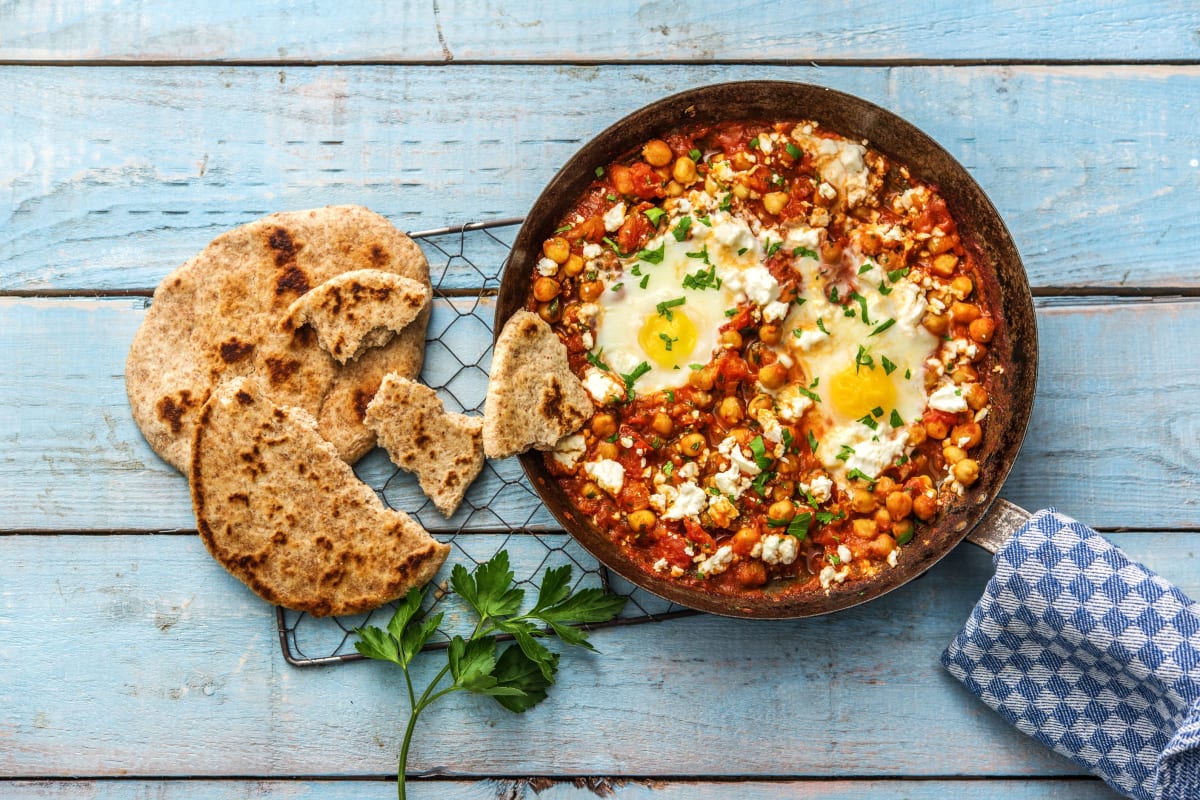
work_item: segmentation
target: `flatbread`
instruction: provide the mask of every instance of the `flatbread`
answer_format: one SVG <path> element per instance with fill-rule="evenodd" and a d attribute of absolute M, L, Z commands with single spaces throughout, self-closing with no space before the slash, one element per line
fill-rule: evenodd
<path fill-rule="evenodd" d="M 447 411 L 434 390 L 417 382 L 393 374 L 385 377 L 365 416 L 366 425 L 376 433 L 378 440 L 398 467 L 417 475 L 421 489 L 447 519 L 453 515 L 468 488 L 483 467 L 482 419 Z"/>
<path fill-rule="evenodd" d="M 431 292 L 428 285 L 390 272 L 372 269 L 348 271 L 332 278 L 302 295 L 289 306 L 282 322 L 283 329 L 289 333 L 309 324 L 316 332 L 318 344 L 342 365 L 368 348 L 384 346 L 398 333 L 404 330 L 429 303 Z"/>
<path fill-rule="evenodd" d="M 341 458 L 352 464 L 373 447 L 374 437 L 361 420 L 384 374 L 418 375 L 422 363 L 429 306 L 386 346 L 369 349 L 344 367 L 317 345 L 311 326 L 288 333 L 278 323 L 294 300 L 339 274 L 358 269 L 375 269 L 400 275 L 428 286 L 428 263 L 416 244 L 379 215 L 359 206 L 333 206 L 314 210 L 274 214 L 220 235 L 201 253 L 167 276 L 156 290 L 152 304 L 133 341 L 126 363 L 127 390 L 135 420 L 153 449 L 176 468 L 187 471 L 198 412 L 217 383 L 233 376 L 256 375 L 279 404 L 303 408 L 316 417 L 321 435 L 334 444 Z"/>
<path fill-rule="evenodd" d="M 380 606 L 431 580 L 451 549 L 438 542 L 407 514 L 387 509 L 318 432 L 318 424 L 305 410 L 276 404 L 252 378 L 239 377 L 220 384 L 200 410 L 193 443 L 190 478 L 193 506 L 201 539 L 215 559 L 267 602 L 320 616 L 354 614 Z"/>
<path fill-rule="evenodd" d="M 483 438 L 485 454 L 491 458 L 503 458 L 532 449 L 552 449 L 561 438 L 578 430 L 593 413 L 593 405 L 583 385 L 570 369 L 566 347 L 547 323 L 534 313 L 522 309 L 509 318 L 496 342 L 485 403 Z"/>

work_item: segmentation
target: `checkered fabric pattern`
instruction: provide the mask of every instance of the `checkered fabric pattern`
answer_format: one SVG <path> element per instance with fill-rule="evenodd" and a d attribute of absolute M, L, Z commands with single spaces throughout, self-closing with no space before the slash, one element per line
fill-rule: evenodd
<path fill-rule="evenodd" d="M 1140 800 L 1195 800 L 1200 797 L 1200 607 L 1176 588 L 1138 563 L 1086 526 L 1052 510 L 1038 512 L 995 557 L 996 573 L 965 626 L 942 656 L 943 665 L 970 690 L 1020 730 L 1080 764 L 1121 793 Z"/>

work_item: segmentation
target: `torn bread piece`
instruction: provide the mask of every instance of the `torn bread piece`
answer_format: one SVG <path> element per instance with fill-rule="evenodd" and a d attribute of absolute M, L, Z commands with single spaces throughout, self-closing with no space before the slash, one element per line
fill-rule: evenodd
<path fill-rule="evenodd" d="M 253 378 L 237 377 L 219 385 L 199 412 L 193 446 L 190 478 L 193 506 L 201 539 L 215 559 L 262 598 L 271 603 L 318 616 L 353 614 L 373 609 L 431 581 L 451 548 L 435 540 L 409 515 L 386 508 L 370 487 L 360 481 L 331 444 L 320 436 L 316 420 L 303 409 L 275 404 Z"/>
<path fill-rule="evenodd" d="M 483 432 L 484 451 L 489 458 L 503 458 L 532 449 L 552 449 L 561 438 L 578 430 L 593 413 L 593 405 L 583 385 L 570 369 L 566 347 L 547 323 L 534 313 L 523 310 L 515 313 L 505 324 L 495 345 L 485 405 Z"/>
<path fill-rule="evenodd" d="M 404 330 L 428 305 L 432 294 L 428 285 L 390 272 L 370 268 L 342 273 L 328 280 L 300 296 L 289 306 L 281 323 L 284 330 L 293 331 L 309 324 L 316 332 L 318 344 L 342 365 L 355 358 L 366 349 L 385 346 L 397 334 Z"/>
<path fill-rule="evenodd" d="M 364 423 L 373 431 L 393 462 L 402 469 L 416 474 L 421 488 L 446 518 L 453 515 L 484 463 L 482 440 L 482 418 L 447 411 L 434 390 L 420 383 L 396 374 L 385 376 L 377 393 L 367 408 Z"/>

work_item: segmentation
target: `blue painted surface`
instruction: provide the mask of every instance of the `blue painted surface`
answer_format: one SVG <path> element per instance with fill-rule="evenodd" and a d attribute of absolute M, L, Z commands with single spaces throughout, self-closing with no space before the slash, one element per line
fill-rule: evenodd
<path fill-rule="evenodd" d="M 599 6 L 459 2 L 327 6 L 303 1 L 252 9 L 241 3 L 7 3 L 0 11 L 0 265 L 0 535 L 0 596 L 0 797 L 387 797 L 404 713 L 398 677 L 374 663 L 299 670 L 283 663 L 270 610 L 210 560 L 194 535 L 185 481 L 150 452 L 130 419 L 123 389 L 124 352 L 145 311 L 145 297 L 90 297 L 93 292 L 144 293 L 219 232 L 273 210 L 359 201 L 410 230 L 521 214 L 561 163 L 586 139 L 629 110 L 672 91 L 720 80 L 758 77 L 810 81 L 855 93 L 900 113 L 933 135 L 970 169 L 1007 219 L 1040 293 L 1041 370 L 1031 432 L 1004 494 L 1031 507 L 1050 504 L 1112 531 L 1112 539 L 1189 592 L 1200 595 L 1200 457 L 1197 250 L 1200 246 L 1200 135 L 1195 124 L 1200 85 L 1200 10 L 1186 2 L 843 4 L 620 2 Z M 548 703 L 519 717 L 468 698 L 450 698 L 422 721 L 411 767 L 446 777 L 415 783 L 413 797 L 673 797 L 1085 798 L 1113 795 L 993 716 L 937 667 L 937 656 L 961 623 L 990 573 L 987 556 L 964 546 L 925 577 L 874 603 L 832 617 L 764 625 L 702 617 L 597 632 L 601 656 L 569 655 Z M 493 289 L 504 248 L 484 246 L 477 271 L 426 248 L 449 289 Z M 491 503 L 492 511 L 552 528 L 519 487 Z M 392 471 L 378 452 L 359 465 L 359 475 L 378 486 Z M 524 564 L 545 558 L 545 545 L 522 537 L 508 543 Z M 526 776 L 610 776 L 612 784 L 528 782 Z M 474 490 L 484 499 L 513 471 L 503 463 Z M 496 550 L 500 539 L 479 533 L 463 544 L 475 556 Z M 421 501 L 401 482 L 388 491 L 399 507 Z M 1145 289 L 1188 297 L 1121 298 Z M 446 372 L 445 356 L 431 354 L 430 375 Z M 476 300 L 442 304 L 440 320 Z M 305 629 L 322 646 L 329 629 Z M 490 323 L 486 297 L 476 313 Z"/>

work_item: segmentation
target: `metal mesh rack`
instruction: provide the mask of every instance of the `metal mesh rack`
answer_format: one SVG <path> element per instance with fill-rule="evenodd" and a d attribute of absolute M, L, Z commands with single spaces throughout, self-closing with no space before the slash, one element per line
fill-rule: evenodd
<path fill-rule="evenodd" d="M 446 520 L 420 490 L 415 476 L 397 469 L 378 447 L 355 466 L 357 476 L 375 489 L 387 506 L 409 513 L 452 550 L 431 594 L 433 606 L 445 613 L 443 626 L 426 649 L 443 648 L 454 634 L 468 634 L 474 620 L 448 586 L 449 569 L 459 562 L 471 569 L 506 548 L 519 585 L 526 590 L 526 599 L 532 604 L 541 575 L 549 568 L 570 564 L 576 588 L 595 585 L 629 598 L 624 613 L 608 626 L 650 622 L 695 613 L 636 588 L 602 566 L 559 527 L 529 485 L 516 458 L 487 461 L 454 516 Z M 505 219 L 411 233 L 430 261 L 434 302 L 421 381 L 436 389 L 448 410 L 482 414 L 491 359 L 495 302 L 500 274 L 521 219 Z M 338 664 L 363 658 L 354 649 L 355 629 L 367 624 L 384 626 L 395 608 L 391 605 L 363 615 L 321 618 L 281 608 L 275 609 L 279 639 L 285 660 L 297 666 Z"/>

